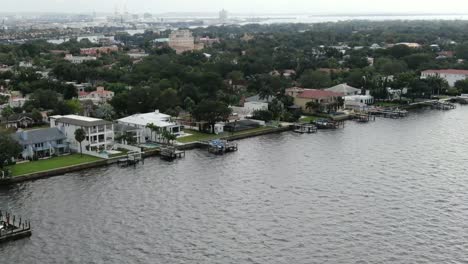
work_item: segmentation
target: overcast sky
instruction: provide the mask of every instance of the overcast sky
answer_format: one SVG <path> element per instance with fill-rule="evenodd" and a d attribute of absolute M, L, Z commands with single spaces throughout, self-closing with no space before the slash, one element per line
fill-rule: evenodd
<path fill-rule="evenodd" d="M 416 13 L 468 13 L 468 0 L 424 0 L 418 1 L 412 0 L 0 0 L 0 12 L 68 12 L 72 13 L 83 12 L 113 12 L 116 6 L 121 9 L 126 5 L 129 12 L 136 13 L 148 12 L 153 13 L 176 12 L 215 12 L 223 8 L 231 12 L 240 13 L 309 13 L 392 13 L 396 12 L 400 13 L 405 12 Z"/>

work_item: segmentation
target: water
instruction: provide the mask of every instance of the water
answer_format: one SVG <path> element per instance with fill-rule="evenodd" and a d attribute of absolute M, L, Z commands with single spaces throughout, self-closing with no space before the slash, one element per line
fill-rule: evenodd
<path fill-rule="evenodd" d="M 312 135 L 285 133 L 253 138 L 239 141 L 239 152 L 221 156 L 213 156 L 202 150 L 189 151 L 185 159 L 170 163 L 154 158 L 147 159 L 144 165 L 125 169 L 112 166 L 0 188 L 0 207 L 30 218 L 34 229 L 32 238 L 0 245 L 0 263 L 468 263 L 468 191 L 467 154 L 468 108 L 461 105 L 458 109 L 446 112 L 420 111 L 400 120 L 378 119 L 375 123 L 361 124 L 348 122 L 343 130 L 320 132 Z"/>
<path fill-rule="evenodd" d="M 286 15 L 272 16 L 268 16 L 268 18 L 259 22 L 262 24 L 289 23 L 312 23 L 335 22 L 343 21 L 360 20 L 376 21 L 399 20 L 468 20 L 468 14 L 415 14 L 407 15 L 403 14 L 387 15 L 373 15 L 368 15 L 302 15 L 296 15 L 290 16 Z M 247 23 L 241 23 L 244 24 L 249 24 Z M 260 16 L 259 18 L 264 18 Z"/>

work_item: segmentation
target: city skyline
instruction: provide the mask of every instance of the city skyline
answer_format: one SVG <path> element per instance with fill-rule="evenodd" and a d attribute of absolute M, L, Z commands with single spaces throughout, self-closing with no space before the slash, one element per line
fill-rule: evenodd
<path fill-rule="evenodd" d="M 399 13 L 435 13 L 439 14 L 452 13 L 468 13 L 468 4 L 460 4 L 460 2 L 455 0 L 446 0 L 442 6 L 439 1 L 431 0 L 426 0 L 422 6 L 420 2 L 410 2 L 402 0 L 384 1 L 358 0 L 354 1 L 336 0 L 319 0 L 313 1 L 297 0 L 293 0 L 286 2 L 273 2 L 265 0 L 243 0 L 233 1 L 223 0 L 219 1 L 207 0 L 200 0 L 195 3 L 191 1 L 181 0 L 166 1 L 152 0 L 148 1 L 140 0 L 134 0 L 130 1 L 122 0 L 104 0 L 100 1 L 88 0 L 80 0 L 76 1 L 66 0 L 41 0 L 40 2 L 32 0 L 23 0 L 11 1 L 1 0 L 2 8 L 2 12 L 24 13 L 39 12 L 72 13 L 98 12 L 107 13 L 119 12 L 142 13 L 146 12 L 153 13 L 160 13 L 177 12 L 210 13 L 225 9 L 232 13 L 254 14 L 257 13 L 301 13 L 324 14 L 354 14 Z"/>

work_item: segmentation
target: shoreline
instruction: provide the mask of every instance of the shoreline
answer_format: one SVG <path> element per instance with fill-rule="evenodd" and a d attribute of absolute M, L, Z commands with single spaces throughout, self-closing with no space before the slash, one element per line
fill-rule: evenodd
<path fill-rule="evenodd" d="M 9 185 L 29 181 L 57 176 L 63 176 L 68 173 L 75 172 L 116 164 L 123 156 L 116 157 L 75 165 L 44 171 L 27 174 L 5 179 L 0 179 L 0 186 Z M 270 134 L 280 133 L 289 131 L 292 129 L 289 125 L 284 127 L 260 131 L 248 132 L 236 135 L 220 137 L 220 139 L 232 140 L 233 141 Z M 189 150 L 201 148 L 201 144 L 197 141 L 175 146 L 178 150 Z M 159 155 L 160 151 L 159 149 L 153 149 L 142 152 L 142 156 L 145 158 Z"/>

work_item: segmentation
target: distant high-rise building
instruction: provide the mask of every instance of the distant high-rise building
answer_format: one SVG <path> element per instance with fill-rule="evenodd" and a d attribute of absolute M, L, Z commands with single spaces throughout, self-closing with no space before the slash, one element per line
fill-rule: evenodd
<path fill-rule="evenodd" d="M 177 54 L 184 53 L 182 52 L 188 51 L 199 50 L 203 48 L 203 43 L 195 44 L 195 39 L 193 36 L 191 31 L 187 30 L 176 30 L 171 33 L 169 37 L 169 46 L 176 51 Z"/>
<path fill-rule="evenodd" d="M 144 13 L 143 17 L 145 18 L 143 19 L 152 19 L 152 17 L 153 17 L 151 13 Z"/>
<path fill-rule="evenodd" d="M 219 13 L 219 20 L 222 22 L 226 22 L 228 19 L 228 12 L 224 9 L 222 9 Z"/>
<path fill-rule="evenodd" d="M 169 37 L 169 46 L 173 49 L 179 54 L 186 51 L 190 51 L 194 49 L 194 38 L 191 31 L 187 30 L 176 30 L 171 33 Z"/>

